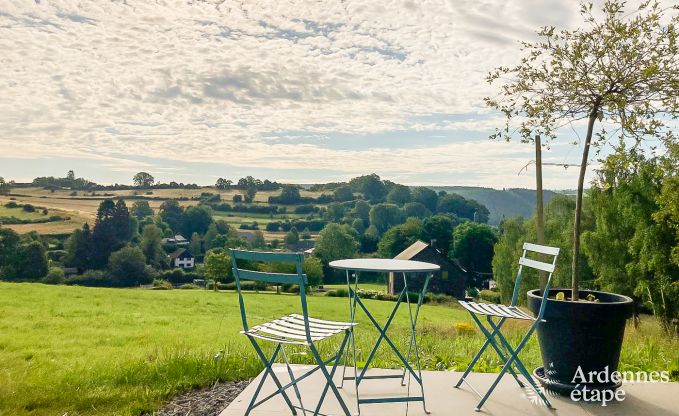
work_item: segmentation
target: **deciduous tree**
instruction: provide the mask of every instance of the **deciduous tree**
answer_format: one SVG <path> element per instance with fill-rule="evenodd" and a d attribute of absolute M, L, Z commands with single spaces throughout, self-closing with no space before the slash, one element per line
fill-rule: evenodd
<path fill-rule="evenodd" d="M 353 257 L 356 255 L 359 245 L 357 238 L 356 231 L 346 224 L 342 225 L 335 223 L 330 223 L 322 229 L 315 243 L 314 254 L 322 260 L 325 265 L 334 260 Z"/>
<path fill-rule="evenodd" d="M 134 185 L 140 188 L 151 188 L 154 182 L 154 177 L 150 174 L 146 172 L 140 172 L 134 175 L 133 180 Z"/>
<path fill-rule="evenodd" d="M 668 145 L 677 141 L 668 120 L 679 113 L 679 42 L 679 4 L 665 8 L 656 0 L 644 1 L 635 12 L 626 10 L 624 1 L 607 0 L 602 7 L 602 18 L 595 17 L 591 3 L 582 3 L 581 13 L 586 24 L 583 28 L 557 31 L 554 27 L 545 27 L 538 32 L 539 40 L 531 43 L 524 41 L 522 50 L 524 54 L 520 64 L 512 68 L 500 67 L 489 75 L 489 82 L 501 82 L 501 92 L 493 98 L 485 99 L 488 105 L 502 112 L 506 117 L 505 128 L 497 131 L 492 137 L 509 139 L 516 134 L 524 141 L 531 142 L 536 135 L 553 140 L 557 138 L 560 128 L 584 120 L 587 124 L 579 173 L 573 231 L 573 251 L 571 268 L 573 299 L 578 301 L 580 277 L 580 238 L 584 187 L 590 148 L 604 145 L 615 134 L 622 143 L 631 142 L 637 145 L 646 138 L 654 138 Z M 597 120 L 600 127 L 596 131 Z"/>

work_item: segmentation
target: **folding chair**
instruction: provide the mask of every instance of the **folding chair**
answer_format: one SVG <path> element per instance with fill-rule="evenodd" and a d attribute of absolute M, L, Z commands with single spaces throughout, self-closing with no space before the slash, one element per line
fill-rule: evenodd
<path fill-rule="evenodd" d="M 292 414 L 296 416 L 298 408 L 306 415 L 308 409 L 304 407 L 298 386 L 299 382 L 319 370 L 324 374 L 326 384 L 312 415 L 318 415 L 328 390 L 331 389 L 346 416 L 350 416 L 350 412 L 333 381 L 333 377 L 350 335 L 355 324 L 310 318 L 308 314 L 305 289 L 307 278 L 302 272 L 303 253 L 278 253 L 231 250 L 232 266 L 238 293 L 243 329 L 240 333 L 247 336 L 265 367 L 265 371 L 244 415 L 248 416 L 253 409 L 279 394 L 283 397 Z M 249 280 L 277 284 L 299 284 L 302 314 L 292 314 L 251 327 L 248 324 L 240 280 Z M 302 345 L 308 347 L 317 365 L 311 370 L 296 378 L 289 363 L 285 349 L 285 345 Z M 239 268 L 239 260 L 241 265 L 247 261 L 278 263 L 294 263 L 296 270 L 295 274 L 261 272 Z M 337 354 L 326 360 L 322 359 L 316 347 L 315 343 L 341 333 L 345 333 Z M 271 367 L 281 351 L 284 359 L 291 382 L 283 385 Z M 261 399 L 257 400 L 267 377 L 271 377 L 277 387 L 276 391 Z M 258 344 L 257 340 L 272 342 L 276 344 L 273 354 L 268 359 Z M 299 402 L 299 406 L 294 406 L 285 390 L 292 387 Z M 330 373 L 325 366 L 333 362 Z"/>
<path fill-rule="evenodd" d="M 506 372 L 512 375 L 521 388 L 525 387 L 514 370 L 513 365 L 517 368 L 520 374 L 524 376 L 532 388 L 536 393 L 549 408 L 553 408 L 544 393 L 522 363 L 518 356 L 532 334 L 542 322 L 552 277 L 559 252 L 559 248 L 545 246 L 528 243 L 523 243 L 523 255 L 519 260 L 519 267 L 514 286 L 512 299 L 510 306 L 495 304 L 485 304 L 473 302 L 458 301 L 468 311 L 486 338 L 485 342 L 465 371 L 455 387 L 459 388 L 464 381 L 475 393 L 482 397 L 475 410 L 479 411 Z M 522 270 L 524 266 L 549 273 L 540 308 L 535 318 L 521 310 L 516 305 L 521 283 Z M 494 382 L 484 396 L 480 395 L 466 379 L 476 363 L 489 345 L 496 351 L 504 365 Z M 533 322 L 525 336 L 514 349 L 500 331 L 500 329 L 507 319 L 513 319 L 524 320 Z M 527 252 L 533 252 L 553 257 L 551 263 L 533 260 L 526 257 Z M 485 327 L 478 316 L 485 316 L 490 328 Z M 500 318 L 496 323 L 492 318 Z M 495 341 L 497 337 L 499 344 Z"/>

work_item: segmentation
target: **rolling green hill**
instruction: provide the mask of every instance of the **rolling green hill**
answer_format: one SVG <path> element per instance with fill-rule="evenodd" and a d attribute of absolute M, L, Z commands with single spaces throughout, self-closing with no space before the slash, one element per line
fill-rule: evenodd
<path fill-rule="evenodd" d="M 497 226 L 503 217 L 520 217 L 528 218 L 532 215 L 535 208 L 536 191 L 531 189 L 509 188 L 501 190 L 479 187 L 451 186 L 442 186 L 440 187 L 430 187 L 438 192 L 442 190 L 451 193 L 455 193 L 460 195 L 465 198 L 473 199 L 486 206 L 490 210 L 489 224 Z M 544 193 L 545 204 L 547 204 L 552 196 L 556 195 L 556 192 L 545 190 Z"/>

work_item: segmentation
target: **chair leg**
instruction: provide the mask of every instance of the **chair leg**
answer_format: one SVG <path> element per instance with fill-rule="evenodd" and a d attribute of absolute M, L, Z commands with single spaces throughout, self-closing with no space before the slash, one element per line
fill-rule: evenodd
<path fill-rule="evenodd" d="M 533 389 L 543 401 L 548 408 L 553 408 L 550 402 L 544 394 L 544 390 L 537 384 L 535 380 L 525 367 L 518 357 L 515 361 L 516 366 L 519 371 L 528 381 Z M 511 351 L 512 347 L 504 336 L 498 331 L 498 337 L 504 346 L 506 348 Z M 491 320 L 491 326 L 495 327 Z"/>
<path fill-rule="evenodd" d="M 266 373 L 252 399 L 251 404 L 246 412 L 245 416 L 249 415 L 250 412 L 254 406 L 250 408 L 255 402 L 256 398 L 260 391 L 266 374 L 270 375 L 277 387 L 278 391 L 282 395 L 292 414 L 297 416 L 297 412 L 290 399 L 283 388 L 282 385 L 272 369 L 272 365 L 281 349 L 281 344 L 278 344 L 271 358 L 268 360 L 257 343 L 252 337 L 248 337 L 255 349 L 262 362 L 264 363 Z"/>
<path fill-rule="evenodd" d="M 326 383 L 320 397 L 316 408 L 314 412 L 314 416 L 318 415 L 320 411 L 323 402 L 330 386 L 330 384 L 334 384 L 333 378 L 342 355 L 342 353 L 346 345 L 349 338 L 349 332 L 347 331 L 340 347 L 335 357 L 332 369 L 330 373 L 330 381 Z"/>
<path fill-rule="evenodd" d="M 299 389 L 297 385 L 297 381 L 294 376 L 294 374 L 290 366 L 289 361 L 287 355 L 285 351 L 285 347 L 282 347 L 282 354 L 284 358 L 288 373 L 292 383 L 293 388 L 300 404 L 300 407 L 304 415 L 306 416 L 306 410 L 303 404 L 301 396 Z"/>
<path fill-rule="evenodd" d="M 491 345 L 505 365 L 506 368 L 507 359 L 505 355 L 496 343 L 495 344 L 494 337 L 501 332 L 499 332 L 500 326 L 504 323 L 504 319 L 500 321 L 497 330 L 493 330 L 493 333 L 489 332 L 478 318 L 477 316 L 470 312 L 470 314 L 475 322 L 486 338 L 486 341 L 483 346 L 463 375 L 456 386 L 459 387 L 473 368 L 473 364 L 480 358 L 481 354 L 487 345 Z M 518 377 L 518 376 L 510 366 L 508 370 L 512 375 L 520 387 L 524 388 L 525 386 Z"/>
<path fill-rule="evenodd" d="M 490 340 L 487 336 L 486 339 L 480 350 L 475 355 L 470 363 L 457 383 L 454 387 L 459 388 L 465 380 L 466 378 L 473 369 L 475 365 L 482 355 L 483 353 L 490 344 Z M 500 327 L 504 324 L 506 318 L 502 318 L 497 326 L 498 328 L 491 333 L 491 336 L 495 336 L 496 332 L 498 332 Z"/>
<path fill-rule="evenodd" d="M 345 416 L 351 416 L 351 413 L 347 407 L 338 390 L 331 375 L 325 367 L 324 362 L 320 356 L 314 344 L 313 343 L 308 346 L 326 379 L 326 386 L 329 386 L 339 403 Z M 322 404 L 324 397 L 322 397 L 317 406 L 318 410 Z M 337 365 L 336 364 L 333 368 L 332 372 L 333 376 Z M 344 341 L 343 344 L 346 342 L 346 336 Z"/>
<path fill-rule="evenodd" d="M 511 366 L 515 361 L 519 361 L 518 356 L 520 352 L 525 346 L 528 340 L 537 326 L 537 321 L 529 330 L 515 350 L 513 350 L 509 358 L 491 386 L 478 404 L 475 410 L 480 411 L 482 406 L 487 400 L 492 392 L 497 386 L 501 379 L 507 371 L 511 371 Z"/>

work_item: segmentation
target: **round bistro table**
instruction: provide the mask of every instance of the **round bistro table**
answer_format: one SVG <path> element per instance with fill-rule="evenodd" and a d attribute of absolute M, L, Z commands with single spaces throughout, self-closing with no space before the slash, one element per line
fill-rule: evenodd
<path fill-rule="evenodd" d="M 402 402 L 422 402 L 424 410 L 428 414 L 425 401 L 418 346 L 416 338 L 416 324 L 419 313 L 429 281 L 435 272 L 440 270 L 440 266 L 435 264 L 417 261 L 392 259 L 347 259 L 330 262 L 329 266 L 333 268 L 346 271 L 346 277 L 349 294 L 349 301 L 351 322 L 354 323 L 357 305 L 361 308 L 378 332 L 379 335 L 359 375 L 356 363 L 356 348 L 354 335 L 352 331 L 351 338 L 353 355 L 354 377 L 346 377 L 346 367 L 349 352 L 348 348 L 345 357 L 345 364 L 342 380 L 355 380 L 357 403 L 360 413 L 360 404 L 368 404 Z M 384 325 L 378 323 L 358 295 L 358 277 L 360 272 L 394 273 L 394 280 L 397 274 L 402 275 L 404 285 L 398 296 L 393 309 Z M 408 374 L 408 385 L 411 377 L 419 384 L 421 395 L 417 396 L 410 396 L 408 387 L 408 396 L 373 397 L 360 399 L 359 388 L 362 381 L 372 379 L 400 378 L 403 387 Z M 382 341 L 386 342 L 403 365 L 403 371 L 399 374 L 367 375 L 366 373 Z M 408 306 L 410 326 L 410 340 L 406 357 L 386 334 L 400 306 L 404 303 Z M 418 293 L 417 303 L 414 312 L 411 306 L 410 293 L 408 286 L 408 275 L 425 274 L 424 282 Z M 416 370 L 409 364 L 410 358 L 414 352 Z"/>

